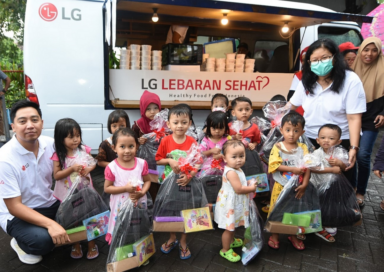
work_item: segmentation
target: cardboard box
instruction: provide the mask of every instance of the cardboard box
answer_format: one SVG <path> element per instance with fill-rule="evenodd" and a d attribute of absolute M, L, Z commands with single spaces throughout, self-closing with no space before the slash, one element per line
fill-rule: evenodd
<path fill-rule="evenodd" d="M 184 222 L 159 222 L 153 221 L 153 231 L 156 232 L 180 232 L 184 233 L 185 229 L 184 228 Z"/>
<path fill-rule="evenodd" d="M 115 254 L 118 254 L 117 258 L 122 260 L 107 264 L 107 272 L 120 272 L 132 269 L 140 266 L 148 260 L 156 252 L 155 245 L 153 237 L 153 233 L 149 235 L 144 237 L 137 242 L 132 245 L 125 246 L 118 249 L 120 251 Z M 126 253 L 133 250 L 136 255 L 132 257 L 127 258 Z"/>
<path fill-rule="evenodd" d="M 268 221 L 265 226 L 265 230 L 271 233 L 276 233 L 285 234 L 296 235 L 298 232 L 298 226 L 286 225 L 280 222 L 272 221 Z"/>
<path fill-rule="evenodd" d="M 87 240 L 87 234 L 86 230 L 84 226 L 76 228 L 68 230 L 67 231 L 68 235 L 71 242 L 66 242 L 65 244 L 57 245 L 56 246 L 56 247 L 64 245 L 71 244 L 85 240 Z"/>

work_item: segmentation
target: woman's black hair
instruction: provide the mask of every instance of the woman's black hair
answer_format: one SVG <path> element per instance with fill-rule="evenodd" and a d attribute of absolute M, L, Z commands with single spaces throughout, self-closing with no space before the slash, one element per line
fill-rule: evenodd
<path fill-rule="evenodd" d="M 127 114 L 124 110 L 118 109 L 120 110 L 116 110 L 112 112 L 111 112 L 108 118 L 108 122 L 107 125 L 109 133 L 112 134 L 111 127 L 112 124 L 115 123 L 119 122 L 120 118 L 121 118 L 125 119 L 126 125 L 126 127 L 131 127 L 129 118 Z"/>
<path fill-rule="evenodd" d="M 353 53 L 357 55 L 357 50 L 355 49 L 348 49 L 346 50 L 341 53 L 343 56 L 344 57 L 349 53 Z"/>
<path fill-rule="evenodd" d="M 205 133 L 207 137 L 212 137 L 210 129 L 212 128 L 216 128 L 220 129 L 225 128 L 224 135 L 228 135 L 229 133 L 229 128 L 228 121 L 226 113 L 218 111 L 217 111 L 209 114 L 206 121 L 207 122 L 207 126 L 206 133 Z"/>
<path fill-rule="evenodd" d="M 136 143 L 137 148 L 139 147 L 139 143 L 138 138 L 136 134 L 131 128 L 127 127 L 125 128 L 121 128 L 116 131 L 115 132 L 112 137 L 112 143 L 115 147 L 116 146 L 118 138 L 121 136 L 130 136 L 134 138 Z"/>
<path fill-rule="evenodd" d="M 229 101 L 227 96 L 221 93 L 217 93 L 212 97 L 211 102 L 211 106 L 212 106 L 215 99 L 222 99 L 224 100 L 227 107 L 227 109 L 229 105 Z"/>
<path fill-rule="evenodd" d="M 313 91 L 316 85 L 316 81 L 318 80 L 318 76 L 311 71 L 310 62 L 310 58 L 314 51 L 320 48 L 324 48 L 328 50 L 332 54 L 333 58 L 333 68 L 329 75 L 328 74 L 327 80 L 333 81 L 331 88 L 333 92 L 339 93 L 344 83 L 346 75 L 346 70 L 349 70 L 343 58 L 342 54 L 340 54 L 339 49 L 335 42 L 330 39 L 320 39 L 311 44 L 305 56 L 305 60 L 303 64 L 303 73 L 302 82 L 305 89 L 311 94 L 315 93 Z"/>
<path fill-rule="evenodd" d="M 82 134 L 80 126 L 76 121 L 70 118 L 63 118 L 56 122 L 54 131 L 54 135 L 55 147 L 56 153 L 59 159 L 59 163 L 61 168 L 63 168 L 65 164 L 65 159 L 67 155 L 67 150 L 64 144 L 64 141 L 67 136 L 73 137 L 75 131 L 79 133 L 80 137 L 80 143 L 77 148 L 81 150 L 82 144 Z"/>

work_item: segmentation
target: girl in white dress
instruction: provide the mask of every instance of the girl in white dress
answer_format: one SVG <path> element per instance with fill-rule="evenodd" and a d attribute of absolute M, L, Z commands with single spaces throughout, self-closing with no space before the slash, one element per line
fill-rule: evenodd
<path fill-rule="evenodd" d="M 224 161 L 226 164 L 223 175 L 223 180 L 222 187 L 219 192 L 217 199 L 214 218 L 219 228 L 225 229 L 225 230 L 222 236 L 222 250 L 220 250 L 220 255 L 231 262 L 236 262 L 240 261 L 241 257 L 233 251 L 233 248 L 241 247 L 243 244 L 243 240 L 234 238 L 234 232 L 236 227 L 243 226 L 246 228 L 249 226 L 249 198 L 248 193 L 256 193 L 256 184 L 247 187 L 247 181 L 245 175 L 241 169 L 245 162 L 245 148 L 243 142 L 236 140 L 229 140 L 224 144 L 223 149 Z"/>

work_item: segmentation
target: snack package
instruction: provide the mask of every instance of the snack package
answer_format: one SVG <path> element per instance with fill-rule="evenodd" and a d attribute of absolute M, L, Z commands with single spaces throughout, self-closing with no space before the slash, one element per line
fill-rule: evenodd
<path fill-rule="evenodd" d="M 157 222 L 169 223 L 176 222 L 181 223 L 181 229 L 176 230 L 168 228 L 167 224 L 160 230 L 155 227 L 153 231 L 169 231 L 184 232 L 184 223 L 179 220 L 181 216 L 181 211 L 208 206 L 208 202 L 203 189 L 201 182 L 197 177 L 193 177 L 186 186 L 179 186 L 177 182 L 180 177 L 184 174 L 190 177 L 192 171 L 196 172 L 199 166 L 202 162 L 201 154 L 197 145 L 193 144 L 188 152 L 173 152 L 174 156 L 179 155 L 177 159 L 180 167 L 181 172 L 177 175 L 172 171 L 166 178 L 159 191 L 154 206 L 154 227 Z"/>
<path fill-rule="evenodd" d="M 139 202 L 135 203 L 128 198 L 123 204 L 118 215 L 114 229 L 111 243 L 107 260 L 107 271 L 125 271 L 139 266 L 155 253 L 155 247 L 153 239 L 147 239 L 150 236 L 152 224 L 150 214 L 147 203 L 143 203 Z"/>
<path fill-rule="evenodd" d="M 198 176 L 203 186 L 207 199 L 210 204 L 216 203 L 217 196 L 222 185 L 222 176 L 224 168 L 222 165 L 222 160 L 218 160 L 211 158 L 213 157 L 209 157 L 204 160 L 201 171 Z"/>
<path fill-rule="evenodd" d="M 322 230 L 319 195 L 315 186 L 310 182 L 309 182 L 305 192 L 301 199 L 296 199 L 295 196 L 298 193 L 294 190 L 302 183 L 302 176 L 295 175 L 293 174 L 290 178 L 286 176 L 289 180 L 280 194 L 266 222 L 283 222 L 284 217 L 284 213 L 307 215 L 311 216 L 311 221 L 309 227 L 299 226 L 298 232 L 303 233 L 310 233 L 317 232 Z M 302 157 L 300 156 L 301 152 L 292 152 L 292 160 L 295 166 L 299 168 L 322 170 L 321 162 L 317 157 L 312 154 L 308 154 Z M 291 234 L 288 231 L 287 234 Z"/>
<path fill-rule="evenodd" d="M 249 227 L 245 230 L 244 239 L 244 244 L 242 250 L 242 258 L 241 258 L 243 265 L 247 265 L 251 260 L 253 260 L 262 249 L 263 245 L 263 229 L 262 227 L 263 223 L 255 203 L 251 198 L 248 204 L 250 204 L 249 215 Z"/>
<path fill-rule="evenodd" d="M 101 197 L 93 187 L 87 179 L 83 179 L 82 177 L 78 175 L 75 180 L 71 187 L 68 191 L 66 196 L 60 205 L 57 212 L 56 217 L 56 221 L 65 229 L 70 229 L 82 225 L 84 220 L 109 210 L 108 206 L 104 202 Z"/>
<path fill-rule="evenodd" d="M 352 226 L 357 223 L 362 219 L 362 215 L 359 206 L 358 207 L 355 191 L 343 173 L 339 174 L 329 173 L 318 174 L 312 173 L 311 178 L 311 182 L 314 183 L 318 190 L 320 201 L 323 225 L 327 227 L 339 227 Z M 328 160 L 332 158 L 338 159 L 344 163 L 347 167 L 349 164 L 347 150 L 340 146 L 330 147 L 327 154 L 320 148 L 313 153 L 321 159 L 325 167 L 331 167 Z"/>
<path fill-rule="evenodd" d="M 157 151 L 161 140 L 165 135 L 165 134 L 169 132 L 166 122 L 168 117 L 168 109 L 164 109 L 158 113 L 150 123 L 151 128 L 153 132 L 141 136 L 148 140 L 142 145 L 141 144 L 137 153 L 137 157 L 141 158 L 147 161 L 149 173 L 153 178 L 151 176 L 151 181 L 157 182 L 158 176 L 157 166 L 156 162 L 155 157 Z"/>

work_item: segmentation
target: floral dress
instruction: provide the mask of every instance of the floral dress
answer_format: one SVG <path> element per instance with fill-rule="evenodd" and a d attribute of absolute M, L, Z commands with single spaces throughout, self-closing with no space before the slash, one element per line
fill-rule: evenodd
<path fill-rule="evenodd" d="M 225 229 L 230 231 L 234 231 L 236 227 L 243 226 L 246 228 L 249 226 L 249 198 L 247 194 L 241 195 L 236 194 L 234 190 L 226 176 L 229 171 L 234 171 L 238 174 L 240 181 L 243 186 L 247 186 L 247 181 L 245 176 L 242 170 L 236 170 L 232 168 L 225 166 L 223 176 L 223 180 L 222 187 L 219 192 L 216 203 L 214 219 L 220 229 Z"/>
<path fill-rule="evenodd" d="M 117 160 L 112 161 L 105 169 L 105 179 L 113 182 L 113 185 L 117 187 L 125 186 L 128 182 L 135 186 L 139 186 L 142 188 L 144 182 L 142 177 L 148 174 L 148 166 L 147 162 L 139 158 L 135 158 L 135 165 L 131 168 L 125 168 L 118 164 Z M 117 216 L 123 204 L 129 197 L 129 192 L 119 194 L 111 194 L 110 201 L 110 206 L 111 212 L 106 239 L 109 242 L 113 233 L 113 231 L 117 218 Z M 147 197 L 145 194 L 140 200 L 139 198 L 138 204 L 142 207 L 146 206 L 147 201 Z"/>

